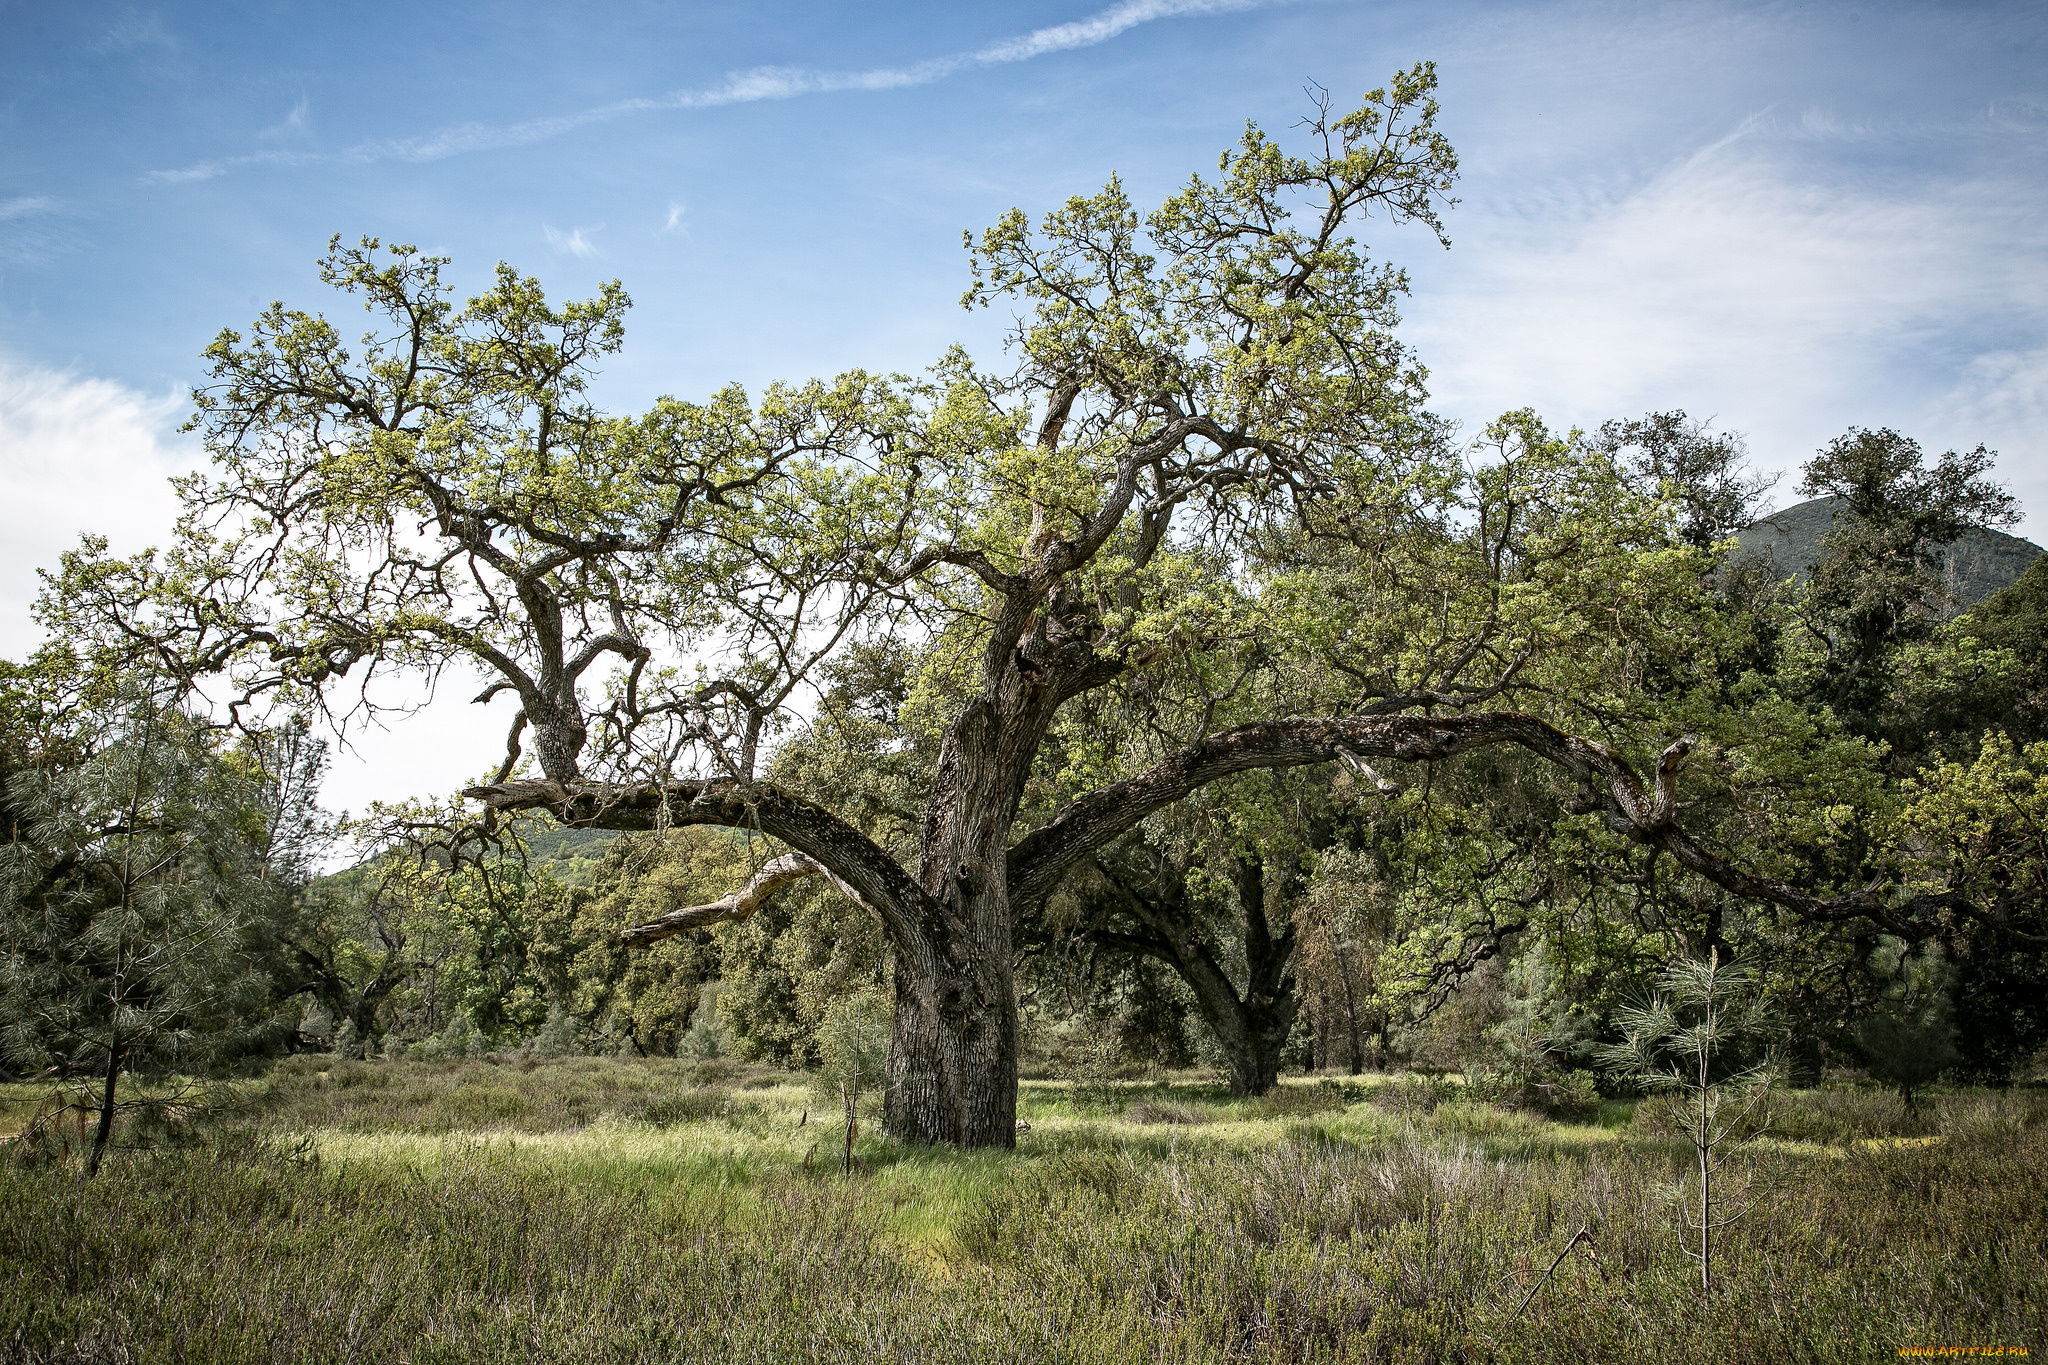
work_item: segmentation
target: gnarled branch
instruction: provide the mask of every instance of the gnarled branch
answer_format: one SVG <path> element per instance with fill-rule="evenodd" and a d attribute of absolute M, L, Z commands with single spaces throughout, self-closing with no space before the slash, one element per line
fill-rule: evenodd
<path fill-rule="evenodd" d="M 680 933 L 724 923 L 743 921 L 757 912 L 779 888 L 793 881 L 826 874 L 824 868 L 809 857 L 790 852 L 767 861 L 743 887 L 713 902 L 679 909 L 620 932 L 618 940 L 629 946 L 641 947 Z"/>
<path fill-rule="evenodd" d="M 857 829 L 821 807 L 771 783 L 719 778 L 621 784 L 545 778 L 495 782 L 462 793 L 497 813 L 544 808 L 567 826 L 630 831 L 701 825 L 754 831 L 778 840 L 815 862 L 838 889 L 879 917 L 898 946 L 915 951 L 943 941 L 958 928 L 946 919 L 949 912 L 914 880 L 889 853 Z"/>
<path fill-rule="evenodd" d="M 1743 870 L 1707 850 L 1674 820 L 1676 771 L 1692 744 L 1682 739 L 1663 752 L 1650 790 L 1629 764 L 1605 744 L 1564 733 L 1544 720 L 1519 712 L 1503 711 L 1444 716 L 1404 715 L 1275 720 L 1243 726 L 1198 740 L 1140 775 L 1078 798 L 1012 847 L 1009 859 L 1011 900 L 1014 905 L 1031 905 L 1049 893 L 1069 866 L 1153 813 L 1215 780 L 1236 772 L 1328 762 L 1347 754 L 1353 759 L 1438 760 L 1500 744 L 1515 744 L 1570 772 L 1576 780 L 1588 810 L 1605 813 L 1610 826 L 1632 839 L 1661 847 L 1683 867 L 1744 898 L 1779 904 L 1816 923 L 1863 921 L 1907 939 L 1925 939 L 1937 930 L 1936 911 L 1961 909 L 1950 895 L 1895 897 L 1880 883 L 1828 898 Z"/>

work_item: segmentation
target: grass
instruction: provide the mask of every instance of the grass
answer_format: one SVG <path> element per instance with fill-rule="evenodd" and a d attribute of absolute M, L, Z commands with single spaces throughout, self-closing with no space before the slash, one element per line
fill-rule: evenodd
<path fill-rule="evenodd" d="M 1915 1116 L 1863 1090 L 1794 1094 L 1742 1171 L 1757 1210 L 1726 1237 L 1719 1293 L 1706 1304 L 1673 1234 L 1672 1193 L 1685 1153 L 1624 1104 L 1569 1127 L 1404 1085 L 1366 1087 L 1295 1082 L 1267 1101 L 1236 1101 L 1198 1077 L 1129 1086 L 1116 1106 L 1078 1107 L 1064 1085 L 1027 1081 L 1020 1110 L 1031 1126 L 1014 1154 L 915 1149 L 864 1134 L 853 1179 L 836 1174 L 838 1135 L 801 1076 L 723 1065 L 581 1059 L 536 1065 L 295 1062 L 250 1085 L 239 1125 L 187 1150 L 125 1151 L 92 1183 L 65 1167 L 0 1166 L 0 1361 L 551 1360 L 1223 1361 L 1880 1360 L 1909 1345 L 2048 1345 L 2048 1095 L 1937 1095 Z M 1514 1309 L 1578 1227 L 1591 1228 L 1596 1258 L 1574 1253 L 1519 1317 Z M 10 1090 L 0 1100 L 19 1114 L 35 1097 Z"/>

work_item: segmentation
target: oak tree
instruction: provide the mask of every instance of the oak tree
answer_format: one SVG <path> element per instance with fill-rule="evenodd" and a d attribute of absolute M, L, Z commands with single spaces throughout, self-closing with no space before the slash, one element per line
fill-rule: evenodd
<path fill-rule="evenodd" d="M 487 675 L 478 702 L 509 704 L 507 749 L 494 779 L 466 792 L 490 816 L 543 808 L 567 824 L 637 830 L 720 824 L 774 840 L 748 887 L 633 930 L 638 941 L 748 915 L 791 878 L 821 877 L 880 922 L 894 958 L 887 1128 L 907 1140 L 1010 1145 L 1017 1083 L 1014 918 L 1146 818 L 1231 773 L 1332 762 L 1420 762 L 1511 744 L 1564 771 L 1578 809 L 1719 884 L 1823 921 L 1877 919 L 1909 933 L 1918 911 L 1880 886 L 1804 889 L 1730 866 L 1676 821 L 1682 741 L 1632 754 L 1498 704 L 1526 649 L 1481 606 L 1420 627 L 1383 665 L 1359 670 L 1341 704 L 1273 691 L 1262 715 L 1241 712 L 1238 685 L 1282 611 L 1289 631 L 1330 642 L 1362 628 L 1384 594 L 1316 595 L 1312 546 L 1387 544 L 1450 512 L 1445 432 L 1424 407 L 1423 372 L 1392 333 L 1406 276 L 1369 258 L 1354 234 L 1374 212 L 1436 232 L 1456 168 L 1423 63 L 1339 118 L 1320 100 L 1295 155 L 1253 125 L 1217 167 L 1141 215 L 1116 181 L 1033 222 L 1016 210 L 973 240 L 969 305 L 1019 307 L 1007 370 L 987 370 L 955 351 L 920 378 L 863 374 L 609 417 L 586 394 L 594 363 L 620 345 L 626 296 L 615 283 L 587 302 L 550 305 L 537 284 L 502 265 L 490 290 L 457 307 L 438 261 L 408 247 L 332 246 L 322 277 L 365 301 L 375 321 L 354 352 L 326 319 L 274 304 L 246 335 L 221 333 L 195 418 L 216 465 L 179 485 L 187 509 L 168 553 L 117 559 L 98 541 L 67 557 L 42 610 L 67 635 L 184 678 L 226 678 L 225 712 L 276 705 L 374 711 L 380 674 Z M 768 776 L 777 746 L 834 658 L 889 636 L 917 643 L 927 662 L 906 710 L 932 723 L 936 748 L 907 846 L 889 847 L 855 816 Z M 1170 692 L 1177 721 L 1143 746 L 1091 766 L 1066 745 L 1057 801 L 1021 820 L 1050 735 L 1100 697 L 1137 705 Z M 1292 594 L 1276 585 L 1261 548 L 1290 538 L 1312 569 Z M 1579 610 L 1562 590 L 1538 616 L 1551 636 L 1568 634 Z M 1511 528 L 1483 521 L 1469 551 L 1487 556 Z"/>

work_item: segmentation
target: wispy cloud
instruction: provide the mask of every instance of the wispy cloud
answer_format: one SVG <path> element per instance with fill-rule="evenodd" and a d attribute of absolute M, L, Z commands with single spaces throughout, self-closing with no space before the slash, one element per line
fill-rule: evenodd
<path fill-rule="evenodd" d="M 544 226 L 543 230 L 545 238 L 552 249 L 582 258 L 588 258 L 600 254 L 595 244 L 586 234 L 602 230 L 603 224 L 590 228 L 576 227 L 566 234 L 550 226 Z"/>
<path fill-rule="evenodd" d="M 687 206 L 679 201 L 672 201 L 668 207 L 661 231 L 667 233 L 679 231 L 687 231 L 683 223 L 687 213 Z"/>
<path fill-rule="evenodd" d="M 1679 405 L 1748 432 L 1761 465 L 1791 469 L 1849 422 L 1899 426 L 1934 448 L 1985 441 L 2005 452 L 2003 471 L 2033 507 L 2048 504 L 2040 431 L 2048 409 L 2048 350 L 2037 341 L 2048 310 L 2048 239 L 2037 228 L 2048 192 L 2025 190 L 2028 143 L 1983 133 L 1985 165 L 1907 178 L 1812 160 L 1812 138 L 1864 139 L 1858 124 L 1799 115 L 1755 117 L 1616 196 L 1543 203 L 1535 214 L 1510 195 L 1465 213 L 1460 256 L 1418 288 L 1408 333 L 1432 364 L 1432 388 L 1441 407 L 1475 426 L 1494 410 L 1529 401 L 1555 420 L 1585 422 Z"/>
<path fill-rule="evenodd" d="M 0 199 L 0 263 L 11 265 L 39 265 L 69 249 L 71 235 L 63 230 L 57 218 L 66 208 L 58 199 L 44 194 Z"/>
<path fill-rule="evenodd" d="M 333 153 L 268 151 L 209 160 L 185 167 L 151 172 L 142 177 L 148 183 L 175 183 L 208 179 L 235 170 L 267 165 L 285 166 L 317 162 L 433 161 L 472 152 L 533 144 L 597 123 L 641 113 L 709 108 L 830 93 L 887 91 L 926 85 L 969 70 L 1027 61 L 1046 55 L 1099 45 L 1154 20 L 1249 11 L 1290 0 L 1126 0 L 1081 20 L 1041 28 L 969 50 L 903 66 L 840 72 L 799 67 L 760 67 L 729 73 L 715 85 L 623 100 L 578 111 L 507 124 L 464 123 L 415 137 L 368 141 Z"/>
<path fill-rule="evenodd" d="M 164 28 L 160 16 L 154 13 L 144 13 L 131 8 L 124 11 L 121 17 L 106 28 L 95 46 L 101 50 L 132 50 L 145 47 L 160 47 L 176 51 L 178 43 Z"/>
<path fill-rule="evenodd" d="M 308 97 L 302 93 L 293 107 L 279 123 L 263 130 L 258 136 L 267 139 L 273 139 L 299 136 L 307 130 L 310 107 Z"/>

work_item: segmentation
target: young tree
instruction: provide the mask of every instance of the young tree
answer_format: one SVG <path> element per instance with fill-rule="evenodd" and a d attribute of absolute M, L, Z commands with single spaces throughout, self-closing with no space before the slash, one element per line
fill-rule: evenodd
<path fill-rule="evenodd" d="M 850 1174 L 859 1126 L 860 1099 L 864 1088 L 869 1090 L 884 1080 L 890 1047 L 889 1007 L 886 999 L 880 991 L 864 990 L 839 998 L 828 1007 L 817 1031 L 822 1064 L 815 1083 L 823 1096 L 840 1100 L 844 1123 L 841 1173 Z"/>
<path fill-rule="evenodd" d="M 125 1076 L 203 1075 L 210 1062 L 234 1052 L 269 1011 L 269 984 L 255 969 L 252 947 L 278 890 L 264 875 L 265 798 L 251 771 L 216 752 L 212 736 L 191 717 L 145 693 L 96 718 L 71 754 L 35 757 L 5 774 L 10 836 L 0 850 L 0 1040 L 10 1060 L 37 1074 L 54 1075 L 80 1111 L 98 1113 L 85 1171 L 98 1173 L 121 1111 L 196 1105 L 195 1085 L 187 1080 L 168 1092 L 122 1099 Z"/>
<path fill-rule="evenodd" d="M 1769 1057 L 1731 1073 L 1728 1055 L 1768 1031 L 1752 974 L 1742 967 L 1724 965 L 1717 950 L 1704 961 L 1680 960 L 1670 965 L 1661 977 L 1659 994 L 1648 1003 L 1619 1012 L 1623 1040 L 1600 1051 L 1600 1060 L 1651 1091 L 1678 1095 L 1677 1123 L 1695 1152 L 1696 1212 L 1687 1210 L 1687 1233 L 1697 1238 L 1698 1252 L 1687 1251 L 1699 1262 L 1702 1296 L 1711 1294 L 1714 1235 L 1741 1217 L 1747 1208 L 1731 1212 L 1716 1202 L 1715 1181 L 1732 1150 L 1762 1131 L 1759 1112 L 1776 1077 Z"/>

